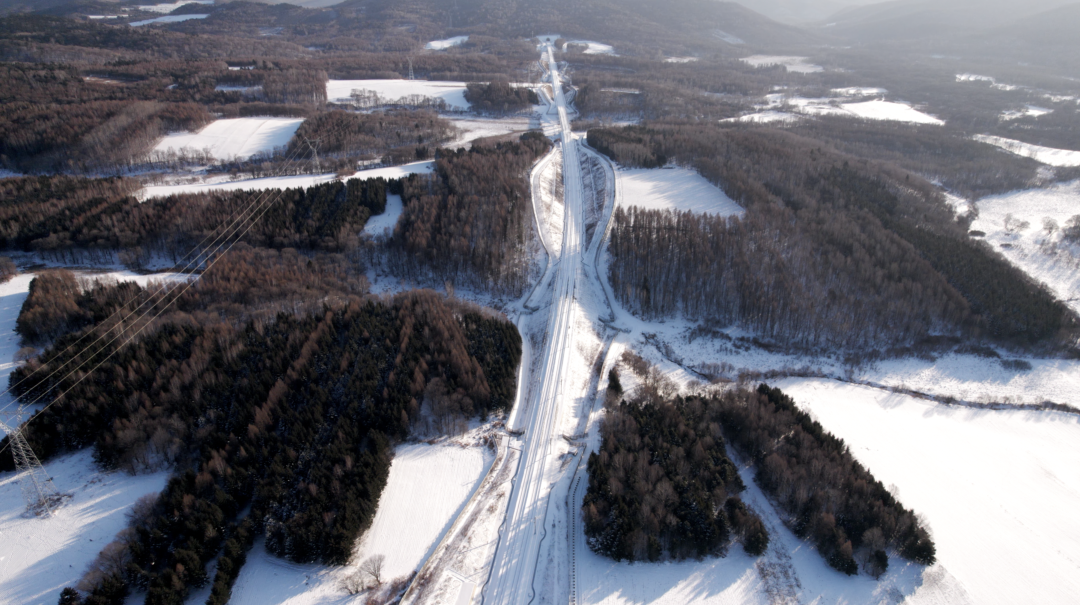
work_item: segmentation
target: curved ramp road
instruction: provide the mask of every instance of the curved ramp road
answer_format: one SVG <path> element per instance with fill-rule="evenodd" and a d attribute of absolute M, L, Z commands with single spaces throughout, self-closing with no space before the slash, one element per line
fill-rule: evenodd
<path fill-rule="evenodd" d="M 505 524 L 493 565 L 491 580 L 485 588 L 484 601 L 487 605 L 504 604 L 524 605 L 533 601 L 536 595 L 533 585 L 542 541 L 551 528 L 544 528 L 549 498 L 557 468 L 553 454 L 559 410 L 563 403 L 563 385 L 570 372 L 568 367 L 573 349 L 576 287 L 579 267 L 584 256 L 582 235 L 583 195 L 577 141 L 572 137 L 561 80 L 551 46 L 546 46 L 546 54 L 560 122 L 563 152 L 564 206 L 565 214 L 561 257 L 553 284 L 554 292 L 549 312 L 546 343 L 540 375 L 540 388 L 518 419 L 516 429 L 524 430 L 521 460 L 507 512 Z"/>

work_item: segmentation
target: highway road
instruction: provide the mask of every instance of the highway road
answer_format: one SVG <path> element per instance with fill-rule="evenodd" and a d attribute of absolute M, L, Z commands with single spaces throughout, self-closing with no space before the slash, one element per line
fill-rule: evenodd
<path fill-rule="evenodd" d="M 576 288 L 583 257 L 583 189 L 581 180 L 578 144 L 571 132 L 561 78 L 552 48 L 549 44 L 545 49 L 561 127 L 561 143 L 563 147 L 564 219 L 562 250 L 553 284 L 554 289 L 547 322 L 546 347 L 542 353 L 542 367 L 537 378 L 539 387 L 524 413 L 517 416 L 517 425 L 511 428 L 524 430 L 521 461 L 515 479 L 505 523 L 493 564 L 491 579 L 484 591 L 484 605 L 531 603 L 536 596 L 534 586 L 542 541 L 551 528 L 544 526 L 557 463 L 553 455 L 560 409 L 564 406 L 564 385 L 570 373 L 569 365 L 574 341 Z"/>

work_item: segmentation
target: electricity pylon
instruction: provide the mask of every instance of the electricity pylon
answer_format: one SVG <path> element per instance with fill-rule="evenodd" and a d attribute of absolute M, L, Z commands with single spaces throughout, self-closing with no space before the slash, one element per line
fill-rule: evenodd
<path fill-rule="evenodd" d="M 61 497 L 54 484 L 27 442 L 19 426 L 22 409 L 14 415 L 14 428 L 0 420 L 0 428 L 8 434 L 9 444 L 16 468 L 17 478 L 27 507 L 27 511 L 37 516 L 50 516 Z"/>

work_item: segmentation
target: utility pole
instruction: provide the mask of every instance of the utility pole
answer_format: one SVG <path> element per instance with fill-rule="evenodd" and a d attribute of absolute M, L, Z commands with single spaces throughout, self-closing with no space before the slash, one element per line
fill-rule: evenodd
<path fill-rule="evenodd" d="M 321 166 L 320 161 L 318 155 L 318 146 L 321 141 L 321 138 L 315 139 L 313 144 L 311 140 L 305 136 L 304 139 L 310 150 L 312 151 L 316 170 L 316 174 L 321 174 Z"/>
<path fill-rule="evenodd" d="M 408 79 L 411 80 L 415 80 L 415 76 L 414 74 L 412 56 L 408 57 L 409 67 L 409 75 Z"/>

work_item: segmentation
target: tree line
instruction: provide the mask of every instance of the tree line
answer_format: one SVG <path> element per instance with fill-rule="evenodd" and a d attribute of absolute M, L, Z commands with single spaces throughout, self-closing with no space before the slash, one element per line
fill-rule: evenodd
<path fill-rule="evenodd" d="M 707 407 L 702 401 L 665 401 L 623 400 L 618 376 L 613 369 L 609 382 L 606 413 L 601 429 L 602 442 L 599 451 L 591 454 L 588 461 L 589 483 L 582 507 L 587 543 L 593 551 L 616 560 L 653 561 L 725 554 L 733 539 L 740 540 L 746 553 L 757 557 L 765 552 L 769 538 L 763 522 L 737 495 L 746 489 L 733 462 L 728 458 L 719 425 L 709 416 Z"/>
<path fill-rule="evenodd" d="M 121 603 L 133 587 L 147 590 L 147 604 L 182 603 L 190 589 L 213 582 L 210 603 L 225 603 L 254 534 L 263 534 L 270 552 L 295 561 L 344 564 L 358 535 L 369 525 L 388 473 L 392 443 L 406 436 L 432 398 L 456 398 L 465 414 L 486 413 L 511 404 L 522 344 L 515 328 L 504 319 L 421 290 L 384 301 L 360 298 L 347 291 L 343 300 L 326 295 L 335 289 L 311 276 L 302 287 L 307 311 L 252 315 L 238 323 L 229 313 L 238 298 L 243 309 L 269 296 L 260 292 L 266 277 L 250 288 L 241 276 L 261 254 L 269 254 L 285 271 L 317 274 L 313 260 L 300 255 L 263 251 L 213 268 L 176 308 L 127 347 L 102 349 L 89 356 L 92 364 L 114 355 L 77 386 L 76 377 L 21 380 L 36 368 L 40 377 L 75 354 L 64 350 L 81 332 L 59 337 L 52 348 L 11 375 L 18 396 L 51 399 L 70 386 L 75 387 L 23 428 L 28 440 L 41 459 L 92 446 L 95 459 L 106 467 L 139 471 L 171 466 L 174 475 L 158 498 L 137 508 L 130 526 L 106 550 L 116 565 L 100 567 L 67 596 L 68 602 Z M 209 576 L 206 565 L 220 555 L 215 578 Z M 0 467 L 12 468 L 10 455 L 0 459 Z"/>
<path fill-rule="evenodd" d="M 649 317 L 684 311 L 695 317 L 745 322 L 778 340 L 809 346 L 833 344 L 849 347 L 908 342 L 936 333 L 990 338 L 1010 345 L 1066 347 L 1077 327 L 1076 314 L 987 245 L 968 237 L 965 222 L 957 219 L 933 185 L 891 165 L 860 160 L 832 151 L 815 141 L 784 132 L 760 129 L 734 129 L 696 124 L 665 123 L 644 127 L 589 130 L 589 143 L 619 162 L 648 167 L 674 161 L 693 167 L 746 209 L 745 216 L 736 220 L 638 211 L 618 213 L 613 231 L 611 276 L 618 299 Z"/>
<path fill-rule="evenodd" d="M 905 558 L 927 566 L 936 561 L 936 548 L 926 527 L 854 458 L 843 441 L 825 430 L 781 391 L 763 384 L 755 391 L 730 389 L 721 396 L 697 404 L 707 407 L 735 448 L 755 463 L 755 482 L 789 517 L 790 526 L 797 536 L 811 540 L 830 566 L 849 575 L 858 573 L 860 561 L 867 572 L 877 577 L 889 567 L 886 549 L 893 549 Z"/>
<path fill-rule="evenodd" d="M 483 113 L 504 114 L 518 112 L 539 104 L 539 98 L 535 92 L 529 88 L 515 87 L 505 80 L 484 83 L 468 83 L 465 97 L 475 111 Z"/>
<path fill-rule="evenodd" d="M 402 159 L 428 159 L 441 144 L 451 139 L 456 134 L 453 124 L 432 111 L 395 110 L 382 112 L 358 113 L 334 110 L 315 114 L 303 122 L 289 145 L 288 154 L 298 153 L 300 157 L 312 158 L 316 153 L 321 157 L 340 157 L 347 158 L 364 157 L 378 159 L 389 150 L 402 149 Z"/>

